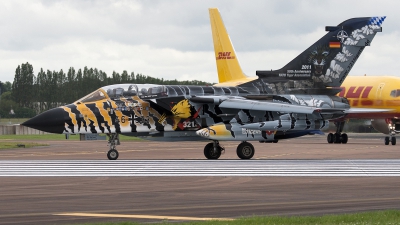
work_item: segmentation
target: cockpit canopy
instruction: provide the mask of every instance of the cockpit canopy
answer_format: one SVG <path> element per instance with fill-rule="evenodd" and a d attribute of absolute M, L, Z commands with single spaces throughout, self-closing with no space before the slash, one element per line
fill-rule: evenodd
<path fill-rule="evenodd" d="M 106 99 L 106 97 L 103 92 L 99 89 L 95 91 L 76 101 L 76 102 L 80 102 L 83 103 L 96 101 Z"/>
<path fill-rule="evenodd" d="M 219 96 L 223 95 L 228 96 L 237 96 L 247 94 L 260 94 L 260 90 L 256 86 L 242 87 L 226 87 L 204 86 L 192 86 L 170 85 L 144 84 L 116 84 L 103 87 L 78 100 L 77 102 L 83 102 L 81 103 L 96 101 L 108 98 L 113 99 L 126 98 L 130 98 L 137 95 L 141 99 L 150 99 L 166 97 L 185 96 Z"/>
<path fill-rule="evenodd" d="M 120 84 L 118 85 L 113 85 L 107 86 L 102 88 L 107 94 L 110 98 L 116 98 L 125 97 L 138 96 L 141 98 L 151 98 L 158 97 L 167 96 L 167 91 L 166 87 L 162 85 L 146 84 Z"/>
<path fill-rule="evenodd" d="M 166 87 L 162 85 L 144 84 L 118 84 L 116 85 L 111 85 L 103 87 L 93 92 L 82 98 L 77 101 L 83 103 L 101 100 L 108 98 L 114 99 L 116 98 L 137 96 L 140 98 L 146 98 L 163 97 L 168 96 Z"/>

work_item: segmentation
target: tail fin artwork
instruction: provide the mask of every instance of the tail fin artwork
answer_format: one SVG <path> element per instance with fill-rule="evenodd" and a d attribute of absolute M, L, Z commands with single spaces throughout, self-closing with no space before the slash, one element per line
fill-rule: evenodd
<path fill-rule="evenodd" d="M 368 17 L 348 19 L 336 26 L 326 26 L 325 30 L 329 32 L 282 68 L 278 70 L 268 71 L 257 71 L 256 73 L 264 82 L 270 82 L 276 79 L 280 80 L 284 79 L 289 80 L 294 80 L 299 88 L 312 88 L 335 87 L 339 87 L 347 76 L 349 72 L 366 46 L 370 46 L 373 39 L 377 32 L 382 32 L 381 26 L 386 17 Z M 297 82 L 301 80 L 306 82 Z"/>
<path fill-rule="evenodd" d="M 260 88 L 260 93 L 281 94 L 327 94 L 334 95 L 341 91 L 340 86 L 343 82 L 366 46 L 370 45 L 377 32 L 382 32 L 381 26 L 386 17 L 367 17 L 350 19 L 343 22 L 336 26 L 326 26 L 325 30 L 329 32 L 282 68 L 278 70 L 256 71 L 257 77 L 247 77 L 242 71 L 232 44 L 219 12 L 215 7 L 209 9 L 218 74 L 220 83 L 214 86 L 250 86 Z"/>
<path fill-rule="evenodd" d="M 252 80 L 257 79 L 257 77 L 251 78 L 247 77 L 243 72 L 239 64 L 239 62 L 229 36 L 223 22 L 218 9 L 216 8 L 210 8 L 209 11 L 213 39 L 215 55 L 218 73 L 219 79 L 219 85 L 226 86 L 234 86 L 251 81 Z"/>

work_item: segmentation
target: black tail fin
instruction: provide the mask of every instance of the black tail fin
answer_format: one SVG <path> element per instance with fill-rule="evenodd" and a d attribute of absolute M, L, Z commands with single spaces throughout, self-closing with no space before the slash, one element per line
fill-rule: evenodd
<path fill-rule="evenodd" d="M 365 46 L 369 46 L 377 32 L 383 31 L 381 25 L 386 17 L 367 17 L 350 19 L 343 22 L 336 26 L 327 26 L 325 30 L 329 32 L 281 69 L 272 71 L 257 71 L 256 74 L 266 83 L 270 83 L 276 81 L 278 82 L 294 80 L 296 88 L 312 88 L 335 87 L 339 87 L 342 83 L 348 74 L 362 52 Z"/>

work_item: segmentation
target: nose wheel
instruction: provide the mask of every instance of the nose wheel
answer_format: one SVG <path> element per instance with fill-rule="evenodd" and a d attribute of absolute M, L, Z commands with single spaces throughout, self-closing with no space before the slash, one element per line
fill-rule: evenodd
<path fill-rule="evenodd" d="M 116 149 L 116 145 L 120 145 L 120 142 L 118 133 L 110 133 L 112 134 L 107 134 L 108 138 L 109 136 L 108 144 L 110 148 L 110 149 L 107 154 L 107 158 L 110 160 L 116 160 L 119 156 L 119 154 L 117 150 Z"/>
<path fill-rule="evenodd" d="M 112 149 L 108 151 L 107 156 L 109 160 L 116 160 L 118 158 L 119 154 L 117 150 L 116 149 Z"/>

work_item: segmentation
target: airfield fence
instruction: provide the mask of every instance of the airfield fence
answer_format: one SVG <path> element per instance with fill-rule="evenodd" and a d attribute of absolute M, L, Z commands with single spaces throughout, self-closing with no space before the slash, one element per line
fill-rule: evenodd
<path fill-rule="evenodd" d="M 26 127 L 22 125 L 18 124 L 13 124 L 15 125 L 0 125 L 0 135 L 23 135 L 42 134 L 47 134 L 47 132 L 40 131 L 32 128 Z"/>

